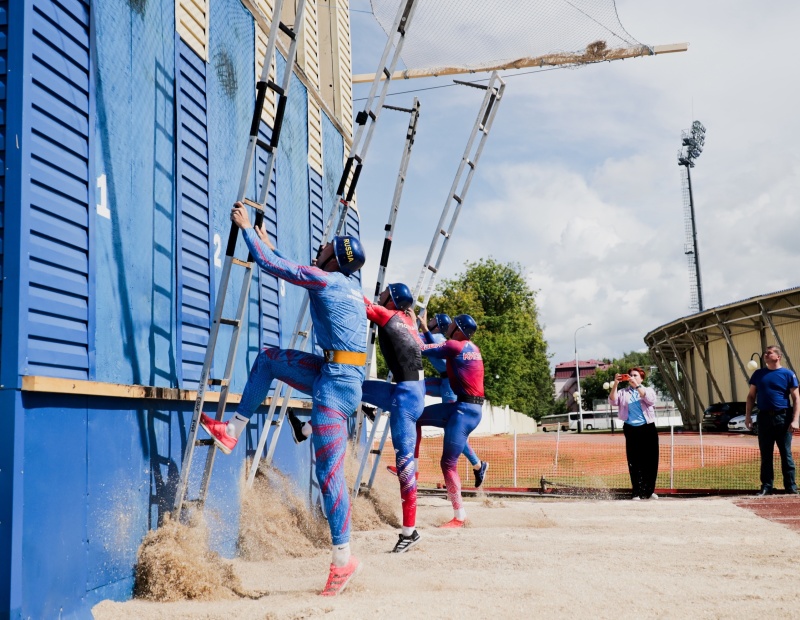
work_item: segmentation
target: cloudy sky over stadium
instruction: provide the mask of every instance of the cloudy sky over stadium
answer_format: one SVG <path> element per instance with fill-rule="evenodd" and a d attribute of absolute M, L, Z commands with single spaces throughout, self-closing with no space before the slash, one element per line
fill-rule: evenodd
<path fill-rule="evenodd" d="M 800 4 L 787 1 L 764 4 L 740 1 L 700 3 L 685 0 L 617 1 L 622 26 L 637 40 L 650 45 L 690 42 L 689 52 L 508 77 L 505 97 L 441 272 L 446 279 L 462 271 L 465 261 L 485 257 L 520 262 L 537 294 L 540 316 L 554 363 L 573 359 L 573 331 L 584 323 L 593 323 L 578 336 L 580 358 L 609 357 L 644 348 L 643 337 L 649 330 L 691 313 L 680 173 L 676 158 L 681 134 L 696 118 L 707 126 L 707 145 L 693 172 L 704 302 L 707 308 L 797 285 L 800 178 L 800 125 L 794 30 L 800 21 Z M 430 88 L 453 83 L 448 77 L 394 82 L 390 93 L 427 89 L 389 97 L 387 103 L 403 106 L 420 97 L 422 113 L 389 268 L 388 280 L 415 283 L 482 97 L 480 91 L 463 87 Z M 370 258 L 363 288 L 371 292 L 408 118 L 388 111 L 382 116 L 359 188 L 362 232 Z M 367 0 L 353 0 L 354 73 L 374 73 L 385 37 L 369 12 Z M 364 97 L 368 90 L 361 85 L 353 96 Z"/>

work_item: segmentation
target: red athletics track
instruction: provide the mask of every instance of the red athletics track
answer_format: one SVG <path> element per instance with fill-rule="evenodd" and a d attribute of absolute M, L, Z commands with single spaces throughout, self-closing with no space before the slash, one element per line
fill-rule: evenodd
<path fill-rule="evenodd" d="M 764 497 L 757 497 L 738 500 L 733 502 L 738 506 L 750 510 L 759 516 L 765 519 L 786 525 L 792 529 L 800 531 L 800 496 L 796 495 L 771 495 Z"/>

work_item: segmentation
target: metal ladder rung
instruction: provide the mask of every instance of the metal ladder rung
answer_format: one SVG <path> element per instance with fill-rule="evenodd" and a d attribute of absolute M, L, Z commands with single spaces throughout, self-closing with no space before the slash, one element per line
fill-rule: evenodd
<path fill-rule="evenodd" d="M 453 194 L 452 196 L 454 200 L 460 204 L 463 202 L 461 197 L 456 194 Z"/>
<path fill-rule="evenodd" d="M 274 148 L 271 144 L 260 139 L 256 139 L 256 145 L 269 153 L 273 152 Z"/>
<path fill-rule="evenodd" d="M 233 259 L 232 257 L 232 264 L 246 268 L 251 268 L 251 263 L 246 261 L 243 261 L 234 257 Z"/>
<path fill-rule="evenodd" d="M 240 325 L 240 321 L 236 320 L 237 319 L 220 318 L 219 323 L 220 321 L 220 324 L 232 326 L 237 327 Z"/>
<path fill-rule="evenodd" d="M 245 204 L 261 212 L 261 213 L 265 213 L 265 207 L 259 203 L 254 201 L 247 198 L 243 198 L 242 201 Z"/>
<path fill-rule="evenodd" d="M 438 271 L 437 268 L 430 264 L 428 264 L 427 267 L 428 270 L 435 274 Z"/>
<path fill-rule="evenodd" d="M 283 88 L 272 80 L 269 80 L 266 84 L 266 86 L 272 90 L 277 94 L 282 96 L 285 92 Z"/>
<path fill-rule="evenodd" d="M 445 238 L 449 238 L 450 236 L 450 235 L 446 230 L 442 229 L 440 229 L 440 234 L 444 236 Z"/>
<path fill-rule="evenodd" d="M 194 445 L 199 447 L 202 446 L 211 446 L 215 445 L 215 444 L 214 440 L 209 438 L 210 439 L 199 439 L 195 440 Z"/>
<path fill-rule="evenodd" d="M 370 449 L 370 454 L 380 455 L 381 453 L 381 451 L 376 449 L 372 449 L 371 451 Z"/>
<path fill-rule="evenodd" d="M 291 39 L 293 39 L 297 36 L 295 31 L 293 30 L 293 26 L 289 26 L 280 21 L 279 25 L 279 29 Z"/>
<path fill-rule="evenodd" d="M 229 379 L 219 379 L 209 378 L 208 381 L 208 385 L 215 386 L 226 386 L 226 388 L 229 384 Z"/>
<path fill-rule="evenodd" d="M 474 82 L 463 81 L 454 79 L 453 82 L 457 84 L 475 88 L 482 90 L 489 90 L 489 84 L 485 85 Z"/>

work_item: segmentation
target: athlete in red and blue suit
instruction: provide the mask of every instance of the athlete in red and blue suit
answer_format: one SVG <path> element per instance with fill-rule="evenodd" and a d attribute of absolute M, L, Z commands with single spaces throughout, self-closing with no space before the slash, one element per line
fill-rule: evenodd
<path fill-rule="evenodd" d="M 260 352 L 252 368 L 235 414 L 227 423 L 202 415 L 201 424 L 223 452 L 230 453 L 255 410 L 262 404 L 274 379 L 279 379 L 296 389 L 312 396 L 311 419 L 315 429 L 313 442 L 316 456 L 316 473 L 321 489 L 333 545 L 329 578 L 322 595 L 337 595 L 359 568 L 359 562 L 350 552 L 350 499 L 344 476 L 344 463 L 347 440 L 347 417 L 356 410 L 361 399 L 361 387 L 365 376 L 366 346 L 366 316 L 362 293 L 356 280 L 350 277 L 365 263 L 363 249 L 358 239 L 350 236 L 337 236 L 321 250 L 316 267 L 303 266 L 286 259 L 277 252 L 262 227 L 257 231 L 252 228 L 246 209 L 238 202 L 231 212 L 231 220 L 241 228 L 250 253 L 263 271 L 308 290 L 311 316 L 317 343 L 324 351 L 324 357 L 291 349 L 266 348 Z"/>
<path fill-rule="evenodd" d="M 393 381 L 371 380 L 365 381 L 362 388 L 362 400 L 390 413 L 389 420 L 400 488 L 403 518 L 402 531 L 393 552 L 400 553 L 407 551 L 419 541 L 420 537 L 415 528 L 417 492 L 414 455 L 416 440 L 416 423 L 424 408 L 425 382 L 420 350 L 422 345 L 417 329 L 413 311 L 413 295 L 405 284 L 397 283 L 388 285 L 381 295 L 377 305 L 364 298 L 368 319 L 378 325 L 378 339 L 381 351 L 391 373 Z"/>
<path fill-rule="evenodd" d="M 480 423 L 484 398 L 484 368 L 480 350 L 470 339 L 477 329 L 477 325 L 471 316 L 463 314 L 455 317 L 446 334 L 448 341 L 423 345 L 421 354 L 431 358 L 446 359 L 447 371 L 451 386 L 457 397 L 457 401 L 426 406 L 418 422 L 420 426 L 436 426 L 444 429 L 444 440 L 441 464 L 448 495 L 454 510 L 454 518 L 440 527 L 449 528 L 463 527 L 466 517 L 461 495 L 461 483 L 457 468 L 457 462 L 467 442 L 468 436 Z"/>
<path fill-rule="evenodd" d="M 457 397 L 450 384 L 446 369 L 446 360 L 432 357 L 428 360 L 440 376 L 426 378 L 426 395 L 440 397 L 443 403 L 456 401 Z M 448 339 L 444 336 L 452 322 L 451 316 L 439 312 L 426 323 L 427 312 L 423 310 L 419 316 L 421 337 L 424 344 L 442 343 Z M 468 442 L 464 446 L 463 454 L 471 464 L 475 480 L 475 488 L 482 486 L 490 463 L 480 460 Z M 419 444 L 421 440 L 421 429 L 418 428 L 418 436 L 415 457 L 419 457 Z"/>

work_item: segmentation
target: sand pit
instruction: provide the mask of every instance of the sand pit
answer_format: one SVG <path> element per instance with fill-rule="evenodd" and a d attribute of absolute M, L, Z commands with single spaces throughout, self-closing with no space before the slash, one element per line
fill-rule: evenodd
<path fill-rule="evenodd" d="M 268 562 L 233 561 L 233 566 L 244 588 L 269 591 L 263 598 L 197 602 L 153 603 L 138 600 L 125 603 L 102 602 L 93 609 L 97 620 L 116 619 L 333 618 L 454 618 L 626 618 L 800 617 L 796 588 L 797 557 L 800 553 L 800 534 L 780 524 L 767 521 L 725 499 L 662 499 L 650 502 L 538 499 L 466 500 L 471 526 L 462 530 L 439 531 L 436 526 L 453 516 L 447 501 L 423 496 L 419 503 L 420 544 L 405 555 L 390 555 L 397 531 L 386 529 L 353 533 L 353 548 L 366 567 L 343 596 L 330 601 L 317 596 L 327 574 L 327 549 L 305 558 L 280 557 Z"/>

